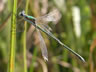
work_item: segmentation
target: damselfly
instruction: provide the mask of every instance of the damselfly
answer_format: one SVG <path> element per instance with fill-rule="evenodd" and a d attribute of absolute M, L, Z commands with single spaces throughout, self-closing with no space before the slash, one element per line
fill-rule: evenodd
<path fill-rule="evenodd" d="M 39 35 L 40 43 L 41 46 L 39 47 L 41 47 L 42 55 L 45 61 L 46 59 L 48 62 L 48 57 L 47 48 L 44 41 L 42 36 L 40 32 L 41 30 L 43 32 L 54 39 L 55 40 L 63 47 L 74 54 L 75 55 L 82 61 L 85 62 L 84 58 L 70 48 L 64 44 L 50 32 L 49 28 L 50 29 L 51 28 L 47 25 L 44 25 L 44 23 L 47 23 L 51 21 L 53 22 L 61 18 L 60 17 L 61 16 L 59 11 L 58 10 L 54 10 L 48 14 L 45 15 L 38 18 L 33 17 L 33 16 L 26 15 L 23 10 L 21 13 L 20 11 L 19 15 L 24 18 L 24 20 L 30 23 L 34 26 L 35 26 Z M 57 16 L 55 15 L 59 15 L 59 17 L 55 17 Z M 39 32 L 39 30 L 40 30 L 40 31 Z"/>

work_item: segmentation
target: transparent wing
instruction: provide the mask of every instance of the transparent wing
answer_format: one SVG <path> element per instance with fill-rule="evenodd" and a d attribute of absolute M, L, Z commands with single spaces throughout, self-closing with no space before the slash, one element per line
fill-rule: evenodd
<path fill-rule="evenodd" d="M 54 22 L 60 20 L 61 16 L 60 12 L 56 9 L 47 14 L 36 19 L 36 24 L 46 24 L 51 21 Z"/>
<path fill-rule="evenodd" d="M 17 33 L 25 31 L 24 30 L 24 19 L 19 17 L 17 17 L 16 26 L 16 31 Z"/>
<path fill-rule="evenodd" d="M 48 61 L 48 54 L 46 45 L 42 36 L 39 30 L 37 29 L 38 34 L 39 36 L 40 42 L 40 46 L 42 53 L 42 55 L 45 61 Z"/>

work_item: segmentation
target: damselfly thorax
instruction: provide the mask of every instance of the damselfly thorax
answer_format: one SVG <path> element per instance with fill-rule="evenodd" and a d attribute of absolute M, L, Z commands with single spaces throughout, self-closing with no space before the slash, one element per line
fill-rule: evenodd
<path fill-rule="evenodd" d="M 19 15 L 25 18 L 30 21 L 34 24 L 36 24 L 36 18 L 32 17 L 34 16 L 29 16 L 24 13 L 24 11 L 23 11 L 19 13 Z"/>

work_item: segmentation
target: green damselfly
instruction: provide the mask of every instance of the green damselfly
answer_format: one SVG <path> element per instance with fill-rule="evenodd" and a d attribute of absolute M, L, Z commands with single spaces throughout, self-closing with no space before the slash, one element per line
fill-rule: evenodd
<path fill-rule="evenodd" d="M 46 25 L 43 24 L 46 23 L 47 23 L 51 21 L 53 22 L 59 19 L 61 17 L 57 18 L 56 15 L 56 14 L 60 16 L 61 16 L 59 11 L 58 10 L 54 10 L 48 14 L 45 15 L 38 18 L 36 18 L 32 16 L 26 15 L 24 11 L 20 12 L 19 15 L 24 18 L 24 20 L 30 23 L 34 26 L 35 26 L 39 35 L 41 48 L 43 58 L 45 58 L 43 59 L 48 61 L 48 57 L 47 48 L 44 41 L 42 36 L 40 32 L 41 30 L 43 32 L 58 42 L 58 43 L 69 51 L 71 52 L 78 57 L 81 61 L 85 62 L 84 58 L 70 48 L 64 44 L 57 38 L 51 33 L 49 29 L 50 29 L 50 27 Z M 39 30 L 40 30 L 40 31 L 39 32 Z"/>

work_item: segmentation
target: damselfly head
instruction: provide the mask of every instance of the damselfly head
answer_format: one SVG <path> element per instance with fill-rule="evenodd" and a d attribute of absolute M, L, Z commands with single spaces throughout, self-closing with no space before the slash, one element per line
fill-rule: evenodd
<path fill-rule="evenodd" d="M 24 9 L 23 11 L 19 13 L 19 16 L 24 16 L 25 12 Z"/>

